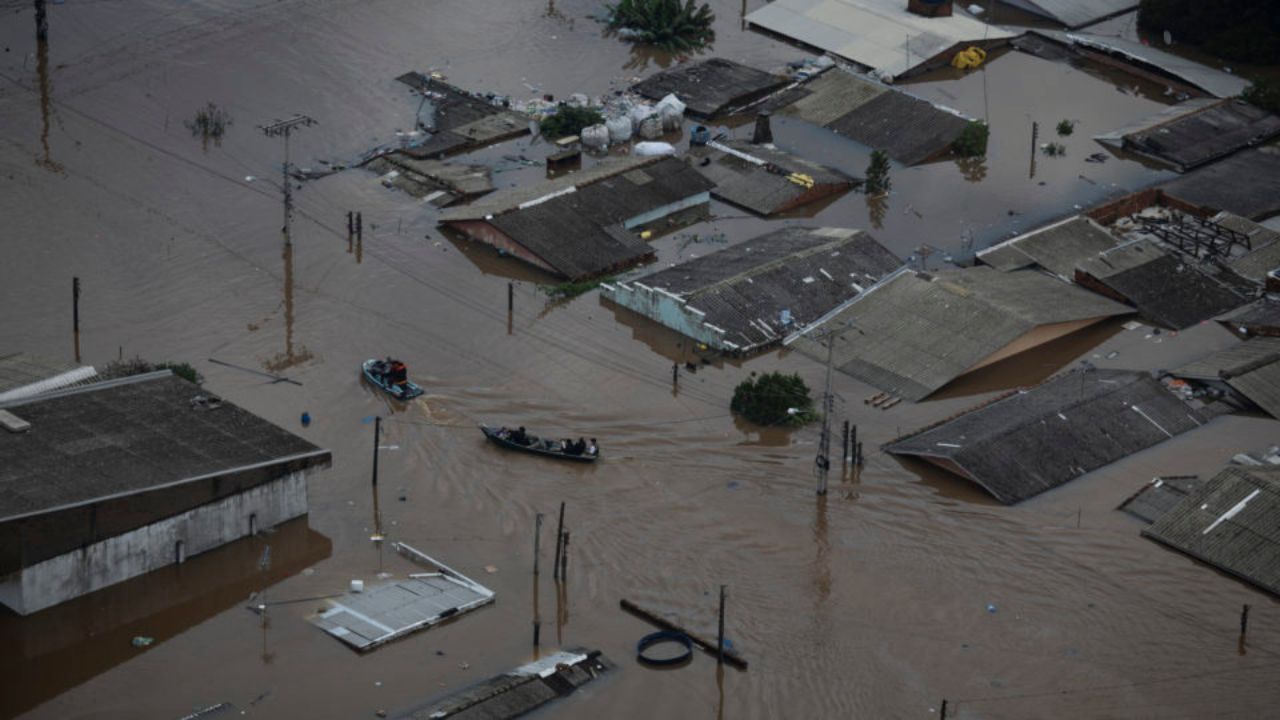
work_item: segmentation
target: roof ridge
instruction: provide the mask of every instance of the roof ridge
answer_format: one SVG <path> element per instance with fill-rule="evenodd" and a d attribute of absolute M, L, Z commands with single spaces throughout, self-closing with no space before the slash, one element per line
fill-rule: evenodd
<path fill-rule="evenodd" d="M 787 262 L 802 258 L 806 258 L 830 248 L 847 244 L 858 237 L 869 236 L 864 230 L 854 230 L 853 234 L 843 238 L 833 238 L 827 241 L 802 250 L 785 255 L 752 267 L 739 273 L 716 282 L 688 295 L 689 298 L 699 297 L 715 289 L 719 289 L 736 283 L 765 271 L 779 267 Z M 813 231 L 825 228 L 805 228 L 808 235 L 813 236 Z M 714 257 L 713 253 L 702 257 L 702 259 Z"/>
<path fill-rule="evenodd" d="M 172 371 L 168 369 L 161 370 L 91 383 L 17 399 L 9 402 L 0 403 L 0 409 L 18 407 L 38 402 L 101 390 L 126 385 L 150 381 L 174 375 Z"/>

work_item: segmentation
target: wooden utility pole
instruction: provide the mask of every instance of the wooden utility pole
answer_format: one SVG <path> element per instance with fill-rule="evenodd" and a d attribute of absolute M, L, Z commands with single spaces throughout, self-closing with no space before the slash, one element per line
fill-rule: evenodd
<path fill-rule="evenodd" d="M 557 543 L 555 553 L 553 569 L 553 579 L 560 579 L 561 575 L 560 566 L 563 543 L 565 503 L 562 501 L 560 505 L 557 532 Z"/>
<path fill-rule="evenodd" d="M 719 665 L 723 665 L 724 661 L 724 637 L 726 586 L 720 584 L 718 623 L 717 654 L 717 661 Z"/>
<path fill-rule="evenodd" d="M 830 466 L 830 418 L 833 406 L 832 384 L 833 350 L 835 335 L 835 331 L 828 331 L 826 338 L 827 350 L 825 387 L 822 402 L 822 425 L 817 456 L 815 460 L 815 474 L 817 478 L 816 494 L 821 495 L 827 494 L 828 478 L 828 473 Z"/>
<path fill-rule="evenodd" d="M 284 223 L 282 229 L 286 244 L 291 244 L 292 189 L 290 171 L 289 139 L 293 130 L 298 127 L 312 126 L 316 121 L 308 116 L 300 114 L 283 121 L 276 121 L 269 125 L 259 127 L 267 137 L 282 136 L 284 140 L 284 162 L 282 172 L 282 187 L 284 194 Z"/>
<path fill-rule="evenodd" d="M 540 571 L 540 533 L 543 520 L 543 513 L 537 513 L 535 519 L 534 557 L 534 576 L 539 575 Z"/>
<path fill-rule="evenodd" d="M 48 24 L 46 8 L 46 0 L 34 0 L 36 28 L 36 38 L 39 43 L 43 43 L 47 41 L 48 37 Z"/>

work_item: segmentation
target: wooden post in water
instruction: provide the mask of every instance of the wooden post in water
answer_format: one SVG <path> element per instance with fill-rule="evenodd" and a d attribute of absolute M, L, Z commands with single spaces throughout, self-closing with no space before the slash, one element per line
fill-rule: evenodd
<path fill-rule="evenodd" d="M 508 281 L 508 308 L 509 314 L 513 312 L 514 304 L 514 287 L 513 282 Z"/>
<path fill-rule="evenodd" d="M 77 276 L 73 278 L 73 327 L 75 362 L 79 363 L 81 359 L 79 335 L 79 312 L 78 308 L 81 291 L 79 278 Z"/>
<path fill-rule="evenodd" d="M 949 702 L 945 699 L 942 700 L 940 716 L 941 720 L 946 720 L 947 715 L 948 703 Z"/>
<path fill-rule="evenodd" d="M 1031 154 L 1030 159 L 1030 178 L 1034 178 L 1036 157 L 1036 152 L 1038 141 L 1038 123 L 1033 120 L 1032 127 Z"/>
<path fill-rule="evenodd" d="M 1241 641 L 1245 638 L 1247 631 L 1248 617 L 1251 606 L 1248 604 L 1243 604 L 1240 622 L 1240 629 Z"/>
<path fill-rule="evenodd" d="M 724 661 L 724 625 L 725 609 L 726 589 L 726 585 L 720 585 L 718 624 L 717 653 L 717 659 L 718 665 L 723 665 Z"/>
<path fill-rule="evenodd" d="M 537 513 L 535 520 L 534 558 L 534 569 L 533 571 L 535 576 L 539 575 L 540 555 L 540 533 L 543 517 L 543 513 Z"/>
<path fill-rule="evenodd" d="M 557 529 L 557 540 L 553 568 L 553 578 L 560 579 L 560 566 L 563 543 L 565 503 L 562 501 L 560 505 L 558 526 Z"/>
<path fill-rule="evenodd" d="M 850 448 L 849 444 L 850 440 L 850 424 L 848 420 L 844 420 L 842 428 L 842 452 L 841 456 L 842 462 L 842 478 L 847 476 L 849 460 Z"/>
<path fill-rule="evenodd" d="M 856 465 L 860 468 L 864 462 L 863 451 L 863 447 L 861 442 L 856 443 Z"/>
<path fill-rule="evenodd" d="M 570 538 L 570 533 L 566 530 L 563 537 L 563 545 L 561 555 L 561 566 L 560 579 L 563 581 L 567 580 L 567 565 L 568 549 Z"/>
<path fill-rule="evenodd" d="M 374 505 L 374 534 L 372 539 L 376 542 L 380 542 L 382 538 L 380 519 L 380 510 L 378 504 L 378 459 L 380 440 L 381 416 L 375 416 L 375 438 L 373 454 L 372 477 L 371 485 L 372 489 Z"/>
<path fill-rule="evenodd" d="M 678 387 L 678 380 L 679 362 L 673 362 L 672 371 L 672 376 L 673 388 Z"/>

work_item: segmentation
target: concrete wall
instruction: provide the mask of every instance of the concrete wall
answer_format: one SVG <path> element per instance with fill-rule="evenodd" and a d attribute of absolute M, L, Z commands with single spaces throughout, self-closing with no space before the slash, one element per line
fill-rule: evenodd
<path fill-rule="evenodd" d="M 601 293 L 604 297 L 671 329 L 717 350 L 724 350 L 724 331 L 706 323 L 704 315 L 695 309 L 689 307 L 685 301 L 665 291 L 647 287 L 637 280 L 629 283 L 614 283 L 601 286 Z"/>
<path fill-rule="evenodd" d="M 22 614 L 29 614 L 122 581 L 174 563 L 177 559 L 178 542 L 183 542 L 183 554 L 188 558 L 250 534 L 250 528 L 261 530 L 307 513 L 307 470 L 301 470 L 229 497 L 103 540 L 36 564 L 8 576 L 0 587 L 0 601 Z"/>

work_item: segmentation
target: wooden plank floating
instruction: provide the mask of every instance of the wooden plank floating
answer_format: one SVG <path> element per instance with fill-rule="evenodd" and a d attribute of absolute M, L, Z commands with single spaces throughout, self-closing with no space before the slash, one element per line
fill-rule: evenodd
<path fill-rule="evenodd" d="M 620 602 L 621 608 L 662 629 L 686 634 L 698 647 L 715 656 L 719 650 L 717 641 L 714 637 L 709 639 L 643 608 L 624 598 Z M 733 649 L 725 648 L 723 652 L 725 662 L 741 670 L 747 670 L 748 662 Z"/>

